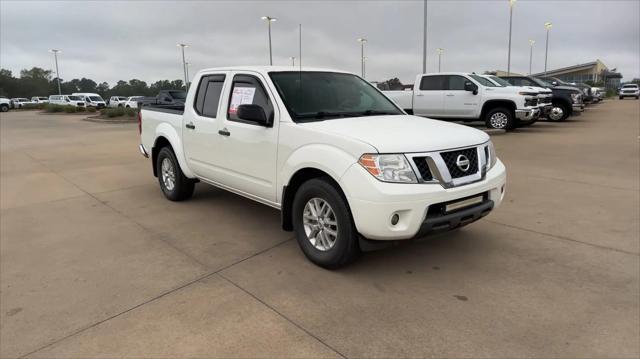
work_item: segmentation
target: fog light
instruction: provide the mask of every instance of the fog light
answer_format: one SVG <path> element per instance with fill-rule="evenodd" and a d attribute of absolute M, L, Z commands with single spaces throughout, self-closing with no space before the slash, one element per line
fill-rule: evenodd
<path fill-rule="evenodd" d="M 399 216 L 398 214 L 394 214 L 391 219 L 391 224 L 395 226 L 399 221 Z"/>

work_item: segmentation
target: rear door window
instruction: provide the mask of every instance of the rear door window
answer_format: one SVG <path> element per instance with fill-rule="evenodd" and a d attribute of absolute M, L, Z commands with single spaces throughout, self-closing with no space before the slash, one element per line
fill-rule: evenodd
<path fill-rule="evenodd" d="M 446 86 L 446 76 L 442 75 L 435 75 L 433 76 L 423 76 L 420 83 L 420 87 L 419 87 L 421 91 L 432 91 L 445 90 Z"/>
<path fill-rule="evenodd" d="M 212 118 L 216 118 L 218 109 L 220 96 L 225 79 L 225 75 L 211 75 L 207 76 L 203 76 L 200 81 L 196 95 L 196 100 L 194 103 L 194 108 L 199 115 Z"/>

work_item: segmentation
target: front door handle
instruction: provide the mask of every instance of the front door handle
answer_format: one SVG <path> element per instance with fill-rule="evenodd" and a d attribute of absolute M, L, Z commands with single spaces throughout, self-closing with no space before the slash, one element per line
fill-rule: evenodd
<path fill-rule="evenodd" d="M 223 136 L 228 136 L 226 137 L 230 136 L 230 132 L 225 128 L 223 129 L 218 131 L 219 134 Z"/>
<path fill-rule="evenodd" d="M 447 97 L 452 97 L 456 95 L 449 93 L 451 94 L 446 94 Z"/>
<path fill-rule="evenodd" d="M 185 126 L 186 128 L 191 129 L 195 129 L 195 125 L 191 122 L 189 124 L 188 122 Z"/>

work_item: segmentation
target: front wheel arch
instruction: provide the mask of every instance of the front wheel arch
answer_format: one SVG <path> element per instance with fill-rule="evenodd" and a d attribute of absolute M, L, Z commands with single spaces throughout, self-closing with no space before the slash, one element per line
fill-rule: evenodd
<path fill-rule="evenodd" d="M 293 231 L 293 217 L 292 213 L 293 201 L 298 190 L 304 183 L 312 179 L 321 178 L 328 182 L 339 192 L 347 207 L 351 211 L 348 201 L 344 192 L 336 180 L 327 173 L 319 169 L 307 167 L 300 169 L 292 176 L 287 185 L 283 187 L 281 206 L 281 219 L 282 229 L 286 231 Z"/>

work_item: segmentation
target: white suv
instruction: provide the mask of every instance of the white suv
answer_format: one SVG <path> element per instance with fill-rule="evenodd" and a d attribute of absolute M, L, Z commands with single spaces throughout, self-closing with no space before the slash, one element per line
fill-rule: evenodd
<path fill-rule="evenodd" d="M 620 90 L 619 95 L 619 99 L 621 100 L 625 97 L 635 97 L 635 99 L 639 99 L 640 97 L 640 88 L 638 84 L 624 84 Z"/>

